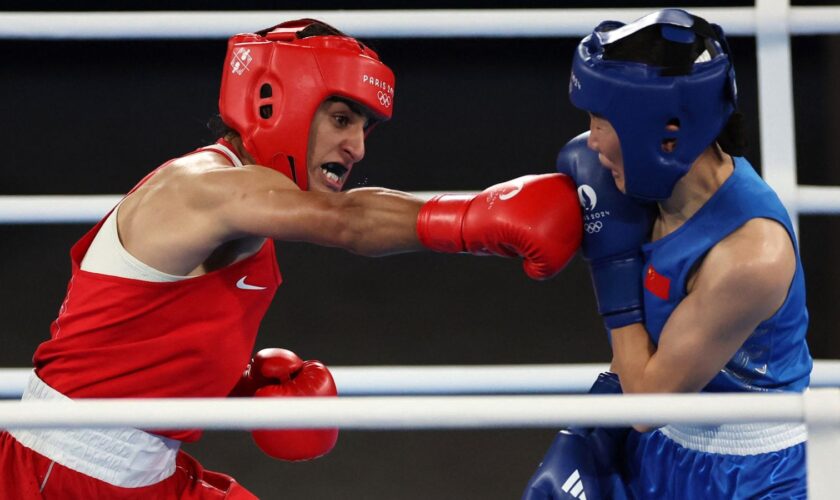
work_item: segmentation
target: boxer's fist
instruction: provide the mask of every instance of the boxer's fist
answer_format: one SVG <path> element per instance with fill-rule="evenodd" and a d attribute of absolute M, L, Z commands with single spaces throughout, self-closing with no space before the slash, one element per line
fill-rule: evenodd
<path fill-rule="evenodd" d="M 588 131 L 569 141 L 560 151 L 557 158 L 557 171 L 570 175 L 574 179 L 583 209 L 584 229 L 582 248 L 584 257 L 589 263 L 599 311 L 609 329 L 615 328 L 643 321 L 642 300 L 642 259 L 641 246 L 648 240 L 656 212 L 656 205 L 644 205 L 623 194 L 617 187 L 610 171 L 602 166 L 598 158 L 598 153 L 587 147 Z"/>
<path fill-rule="evenodd" d="M 329 371 L 320 361 L 304 361 L 291 351 L 274 348 L 260 350 L 254 357 L 242 377 L 238 386 L 241 395 L 253 395 L 257 397 L 337 396 L 337 388 Z M 328 453 L 335 445 L 338 435 L 338 429 L 295 429 L 291 430 L 254 430 L 252 434 L 255 442 L 262 451 L 275 458 L 293 461 L 313 459 Z"/>
<path fill-rule="evenodd" d="M 554 500 L 578 498 L 610 498 L 622 499 L 627 498 L 620 474 L 624 445 L 629 429 L 625 428 L 572 428 L 561 430 L 555 438 L 537 469 L 530 479 L 522 496 L 522 500 Z M 618 377 L 614 373 L 606 372 L 600 375 L 589 391 L 590 394 L 622 394 Z"/>
<path fill-rule="evenodd" d="M 444 194 L 434 197 L 421 208 L 417 223 L 417 233 L 424 246 L 439 252 L 467 252 L 478 255 L 519 256 L 524 259 L 523 266 L 527 275 L 535 279 L 544 279 L 552 277 L 564 268 L 579 247 L 582 233 L 582 221 L 573 182 L 566 175 L 546 174 L 525 176 L 488 188 L 476 196 Z"/>
<path fill-rule="evenodd" d="M 254 396 L 256 391 L 263 386 L 289 381 L 292 376 L 300 371 L 304 363 L 294 352 L 285 349 L 275 348 L 269 348 L 258 351 L 246 368 L 237 384 L 231 392 L 229 396 Z"/>

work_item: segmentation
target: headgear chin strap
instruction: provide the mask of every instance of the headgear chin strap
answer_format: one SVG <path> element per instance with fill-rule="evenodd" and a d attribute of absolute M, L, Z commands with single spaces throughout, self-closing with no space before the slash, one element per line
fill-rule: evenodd
<path fill-rule="evenodd" d="M 318 21 L 303 19 L 284 23 L 260 33 L 237 34 L 229 39 L 222 78 L 219 102 L 220 115 L 224 122 L 241 136 L 245 148 L 258 164 L 277 170 L 290 178 L 303 190 L 307 190 L 308 178 L 306 162 L 311 123 L 317 109 L 327 98 L 335 96 L 348 99 L 362 105 L 380 121 L 391 118 L 394 99 L 394 73 L 379 58 L 375 52 L 351 37 L 333 35 L 299 38 L 297 32 Z"/>
<path fill-rule="evenodd" d="M 670 196 L 677 181 L 686 174 L 695 160 L 718 136 L 736 107 L 736 83 L 728 46 L 720 27 L 679 9 L 663 9 L 627 25 L 612 21 L 602 23 L 580 43 L 575 53 L 569 87 L 570 99 L 575 106 L 606 118 L 618 134 L 623 158 L 626 194 L 640 199 L 663 200 Z M 655 66 L 647 63 L 605 58 L 612 45 L 654 25 L 660 26 L 660 39 L 679 44 L 694 43 L 698 35 L 704 41 L 708 56 L 686 66 Z M 665 151 L 662 144 L 675 141 L 675 146 L 672 152 Z M 670 124 L 677 125 L 680 130 L 670 131 L 665 128 Z"/>

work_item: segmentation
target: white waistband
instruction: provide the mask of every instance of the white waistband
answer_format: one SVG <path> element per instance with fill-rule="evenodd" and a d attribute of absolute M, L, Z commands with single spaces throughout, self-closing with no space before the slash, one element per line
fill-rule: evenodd
<path fill-rule="evenodd" d="M 733 455 L 753 455 L 774 452 L 805 442 L 807 438 L 807 429 L 804 423 L 787 423 L 777 424 L 760 423 L 756 424 L 727 424 L 711 426 L 689 425 L 667 425 L 659 429 L 660 432 L 683 447 L 702 452 Z"/>
<path fill-rule="evenodd" d="M 9 433 L 24 446 L 70 469 L 113 485 L 127 488 L 147 486 L 161 481 L 174 474 L 180 441 L 157 436 L 132 428 L 109 428 L 105 429 L 8 429 Z M 45 383 L 33 372 L 23 393 L 21 404 L 25 404 L 25 400 L 70 400 Z"/>

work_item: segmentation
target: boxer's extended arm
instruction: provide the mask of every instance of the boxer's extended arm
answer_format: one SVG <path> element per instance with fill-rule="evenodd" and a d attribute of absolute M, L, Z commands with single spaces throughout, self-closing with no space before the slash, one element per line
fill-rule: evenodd
<path fill-rule="evenodd" d="M 270 169 L 252 165 L 236 168 L 215 163 L 215 155 L 198 154 L 183 158 L 161 170 L 125 199 L 120 207 L 118 225 L 121 242 L 127 251 L 147 265 L 171 274 L 187 274 L 198 267 L 214 252 L 228 242 L 252 240 L 251 248 L 259 248 L 259 238 L 305 242 L 337 247 L 370 256 L 422 249 L 416 235 L 415 222 L 422 200 L 407 194 L 383 189 L 367 188 L 341 193 L 302 192 L 286 177 Z"/>
<path fill-rule="evenodd" d="M 247 178 L 248 187 L 240 185 L 240 191 L 229 197 L 231 206 L 220 212 L 219 217 L 228 221 L 229 232 L 266 236 L 281 240 L 304 241 L 321 245 L 339 247 L 369 257 L 418 250 L 424 246 L 438 251 L 467 252 L 480 255 L 522 256 L 526 273 L 535 278 L 547 278 L 560 271 L 579 247 L 582 232 L 580 214 L 573 185 L 570 180 L 559 174 L 527 176 L 494 186 L 475 196 L 442 195 L 426 203 L 406 193 L 379 188 L 361 188 L 342 193 L 301 192 L 294 189 L 270 189 L 254 185 L 251 178 Z M 241 174 L 251 173 L 239 168 Z M 254 207 L 245 201 L 250 198 Z M 227 176 L 231 172 L 218 172 Z M 256 177 L 264 173 L 255 171 Z"/>
<path fill-rule="evenodd" d="M 213 218 L 220 222 L 219 239 L 229 239 L 247 236 L 262 236 L 283 241 L 302 241 L 324 246 L 339 247 L 361 255 L 378 256 L 422 249 L 415 232 L 415 221 L 423 200 L 406 193 L 380 188 L 362 188 L 339 193 L 300 191 L 287 179 L 270 170 L 255 165 L 242 168 L 208 172 L 208 197 L 217 201 L 211 212 Z"/>
<path fill-rule="evenodd" d="M 250 241 L 250 249 L 259 248 L 261 238 L 307 242 L 343 248 L 366 255 L 380 255 L 422 248 L 415 233 L 415 222 L 422 200 L 404 193 L 376 188 L 367 188 L 341 193 L 303 192 L 288 178 L 272 170 L 254 165 L 232 168 L 218 160 L 218 154 L 202 153 L 185 157 L 160 170 L 137 190 L 127 197 L 120 207 L 118 223 L 120 238 L 126 250 L 145 264 L 171 274 L 188 274 L 224 244 Z"/>
<path fill-rule="evenodd" d="M 300 241 L 341 248 L 369 257 L 418 250 L 424 246 L 441 251 L 465 251 L 482 255 L 523 256 L 528 275 L 538 278 L 549 277 L 562 269 L 577 249 L 580 241 L 581 221 L 573 185 L 558 174 L 521 178 L 489 188 L 478 195 L 461 200 L 456 204 L 434 200 L 427 203 L 407 193 L 380 188 L 362 188 L 340 193 L 302 192 L 286 177 L 262 167 L 191 169 L 187 166 L 163 170 L 132 197 L 129 217 L 120 212 L 120 234 L 127 249 L 140 260 L 159 269 L 176 274 L 196 267 L 213 251 L 229 241 L 252 237 L 262 237 L 285 241 Z M 445 250 L 439 243 L 451 238 Z"/>
<path fill-rule="evenodd" d="M 221 234 L 228 238 L 246 235 L 259 235 L 280 240 L 301 241 L 327 246 L 339 247 L 362 255 L 375 256 L 418 250 L 424 246 L 439 251 L 464 251 L 480 255 L 523 256 L 526 272 L 534 278 L 547 278 L 560 271 L 578 248 L 582 231 L 580 214 L 572 181 L 559 174 L 527 176 L 494 186 L 475 196 L 459 197 L 444 195 L 426 203 L 410 194 L 381 188 L 362 188 L 340 193 L 303 192 L 289 188 L 288 180 L 258 166 L 208 172 L 206 176 L 224 177 L 226 182 L 215 178 L 209 185 L 223 194 L 212 193 L 203 197 L 220 200 L 213 218 L 223 221 Z"/>
<path fill-rule="evenodd" d="M 760 323 L 774 314 L 785 300 L 795 271 L 795 254 L 787 231 L 778 223 L 765 219 L 753 219 L 716 245 L 707 255 L 697 271 L 686 297 L 674 311 L 664 326 L 658 346 L 654 347 L 641 323 L 612 330 L 613 361 L 612 368 L 619 375 L 624 393 L 659 392 L 695 392 L 701 390 L 731 358 Z"/>

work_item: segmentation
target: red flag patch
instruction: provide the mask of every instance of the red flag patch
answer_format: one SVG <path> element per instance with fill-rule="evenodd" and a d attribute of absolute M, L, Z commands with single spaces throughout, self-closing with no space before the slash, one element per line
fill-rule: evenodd
<path fill-rule="evenodd" d="M 657 272 L 652 265 L 649 265 L 645 274 L 644 285 L 646 289 L 659 298 L 663 300 L 668 300 L 670 288 L 670 279 L 667 277 Z"/>

